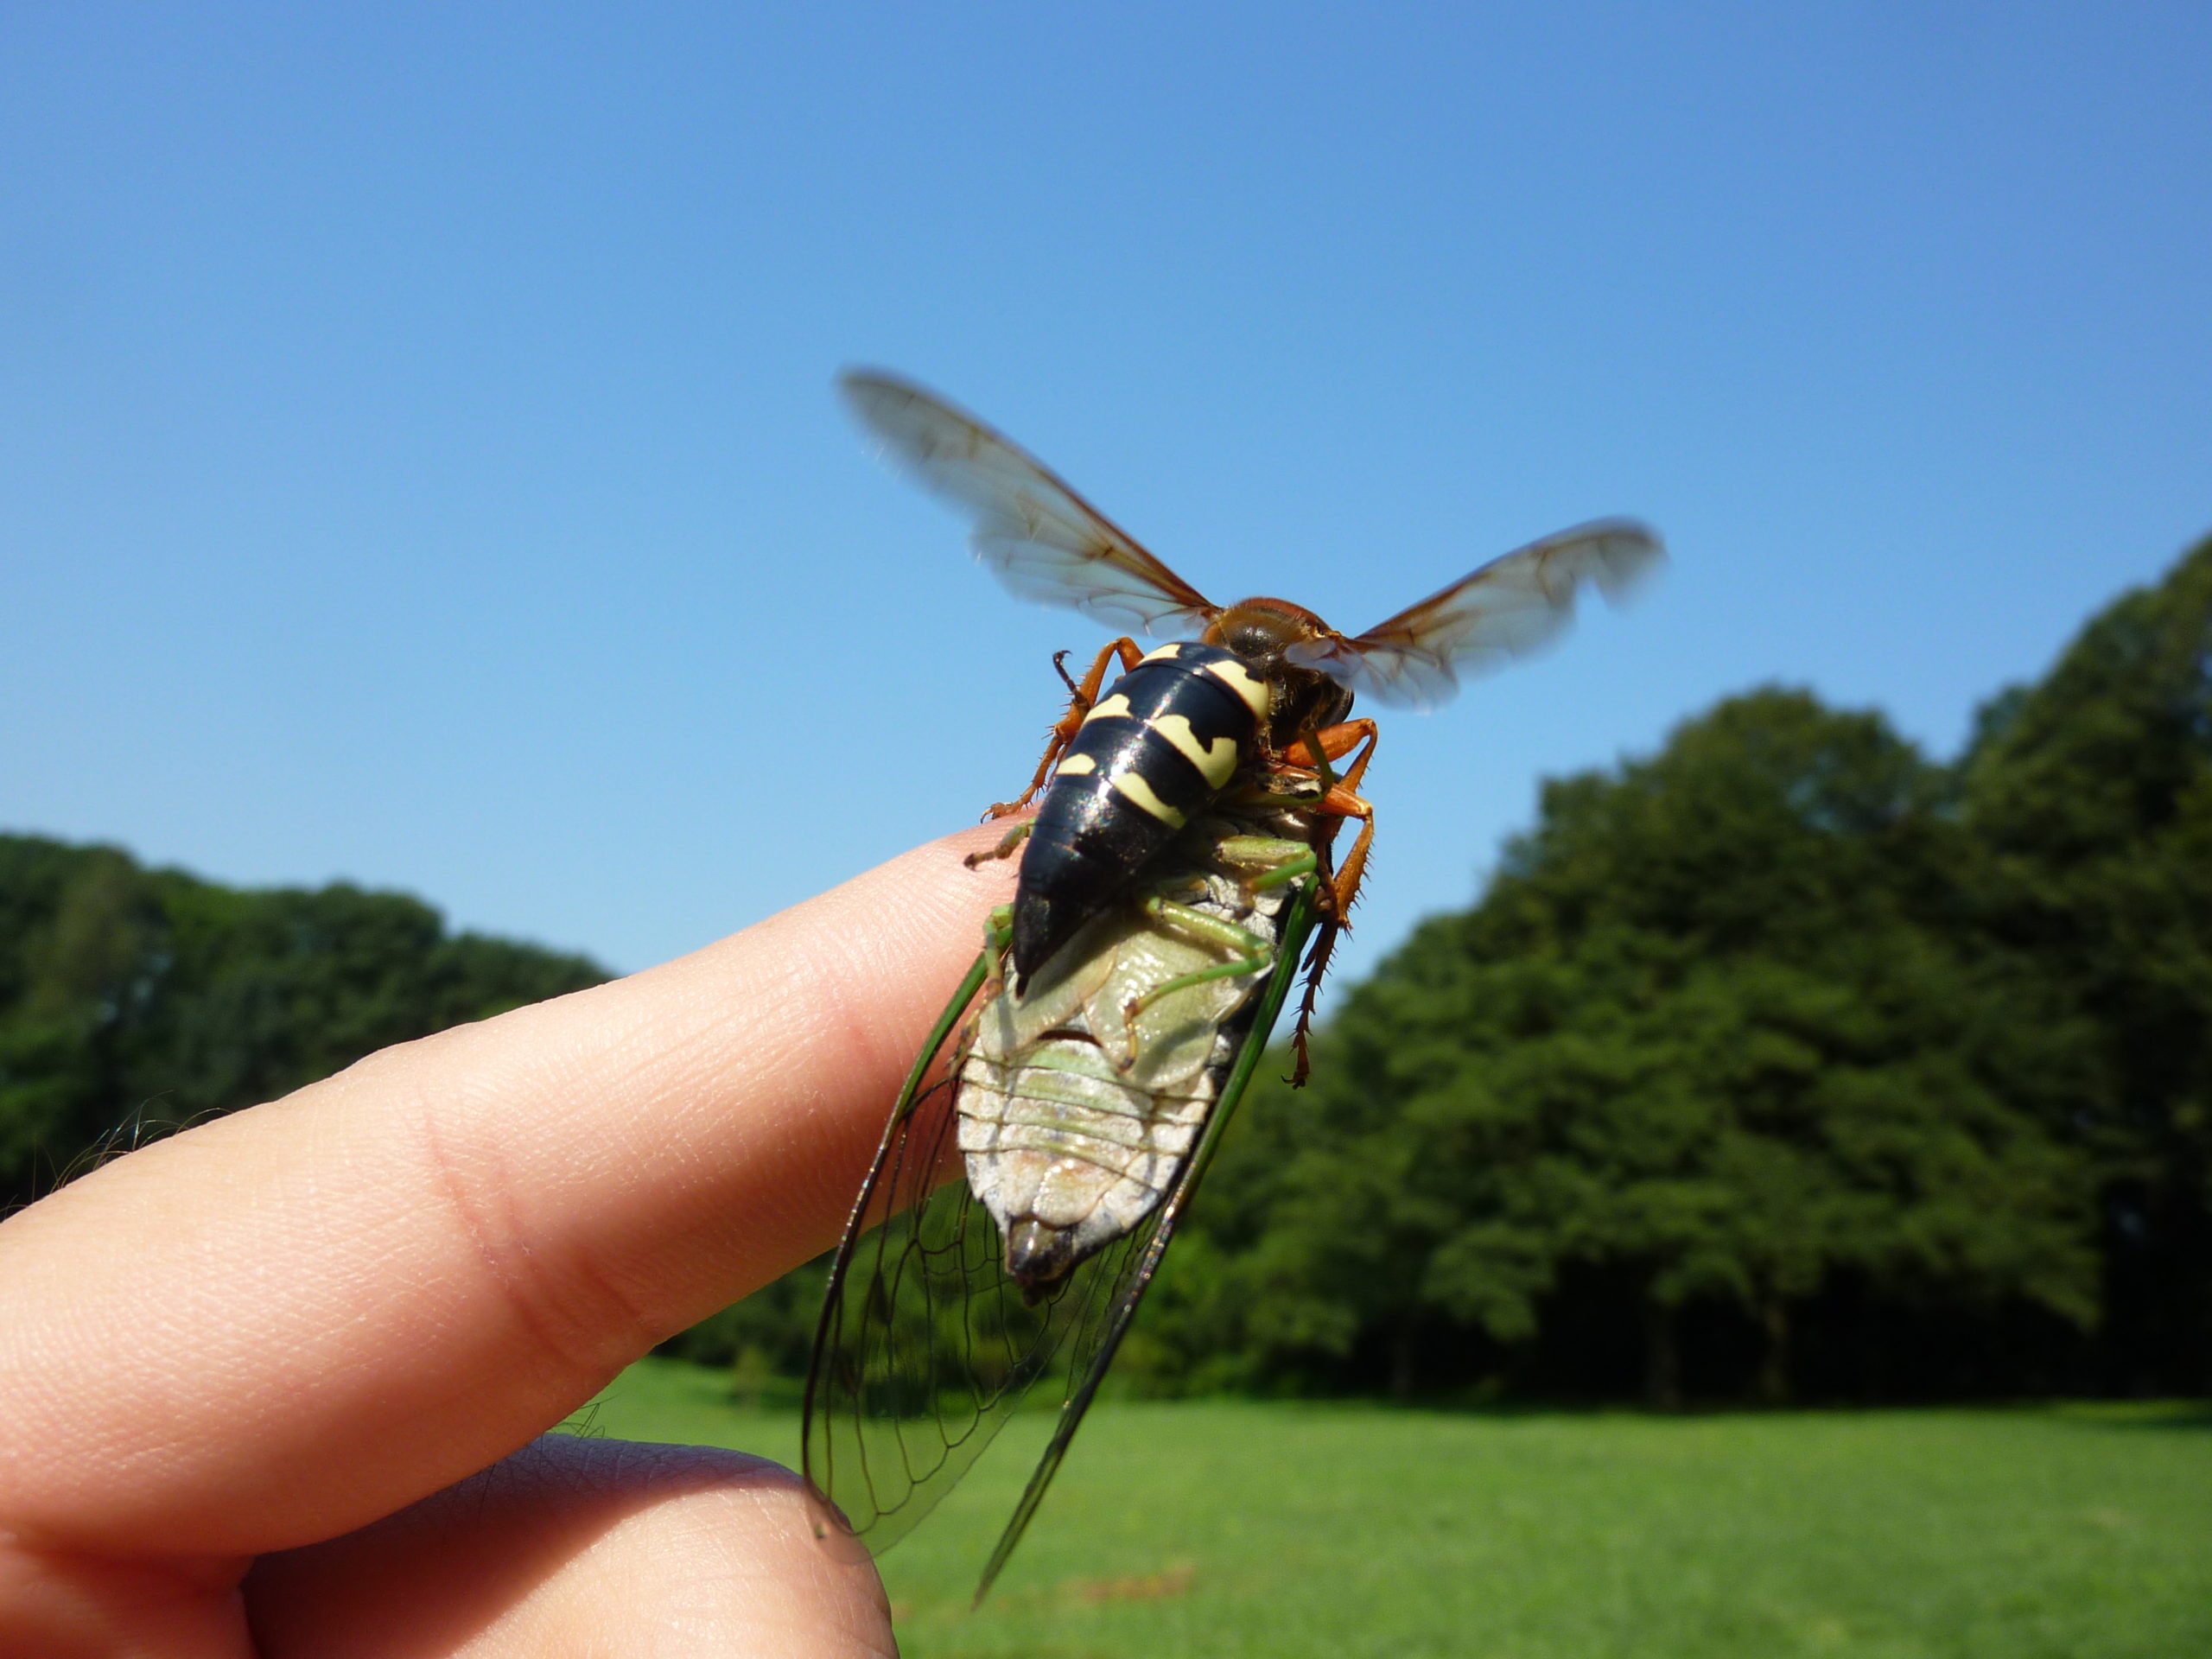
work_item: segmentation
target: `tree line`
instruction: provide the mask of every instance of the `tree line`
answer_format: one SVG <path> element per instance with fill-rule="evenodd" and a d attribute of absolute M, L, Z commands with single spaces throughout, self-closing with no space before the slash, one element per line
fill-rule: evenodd
<path fill-rule="evenodd" d="M 1116 1368 L 1118 1386 L 1160 1392 L 1364 1393 L 1415 1397 L 1868 1402 L 2060 1393 L 2212 1393 L 2212 540 L 2153 588 L 2126 594 L 2088 623 L 2043 681 L 1993 697 L 1961 756 L 1939 764 L 1873 712 L 1831 709 L 1807 691 L 1772 687 L 1729 699 L 1677 728 L 1658 753 L 1546 784 L 1535 826 L 1508 844 L 1478 904 L 1429 919 L 1347 999 L 1315 1043 L 1312 1085 L 1294 1092 L 1264 1068 Z M 818 1262 L 673 1344 L 757 1380 L 803 1369 L 823 1272 Z"/>
<path fill-rule="evenodd" d="M 1152 1370 L 1174 1386 L 1369 1389 L 1503 1389 L 1521 1394 L 1869 1400 L 2033 1392 L 2212 1393 L 2212 540 L 2151 589 L 2129 593 L 2090 621 L 2044 680 L 1993 699 L 1958 760 L 1936 765 L 1875 713 L 1833 710 L 1800 690 L 1738 696 L 1679 727 L 1657 754 L 1548 784 L 1535 827 L 1510 842 L 1478 904 L 1428 922 L 1349 999 L 1316 1048 L 1309 1090 L 1255 1089 L 1143 1344 Z"/>
<path fill-rule="evenodd" d="M 607 973 L 588 959 L 446 928 L 437 911 L 413 898 L 348 885 L 243 892 L 171 869 L 148 869 L 119 849 L 0 835 L 0 1212 L 35 1198 L 62 1179 L 149 1136 L 292 1091 L 382 1047 L 604 981 Z"/>
<path fill-rule="evenodd" d="M 1535 826 L 1509 842 L 1477 904 L 1428 920 L 1345 1001 L 1315 1042 L 1313 1084 L 1295 1093 L 1263 1070 L 1117 1366 L 1117 1386 L 1160 1392 L 1372 1393 L 1427 1398 L 1890 1401 L 2057 1393 L 2212 1393 L 2212 540 L 2152 587 L 2126 594 L 2088 622 L 2043 680 L 1993 697 L 1955 760 L 1932 760 L 1876 713 L 1832 709 L 1802 690 L 1756 690 L 1682 723 L 1656 753 L 1546 784 Z M 29 1148 L 77 1147 L 151 1102 L 174 1119 L 264 1099 L 390 1041 L 596 980 L 590 963 L 443 931 L 414 900 L 356 891 L 241 894 L 134 865 L 119 853 L 0 839 L 0 1168 L 26 1190 Z M 824 1271 L 817 1262 L 669 1344 L 764 1390 L 804 1370 Z"/>

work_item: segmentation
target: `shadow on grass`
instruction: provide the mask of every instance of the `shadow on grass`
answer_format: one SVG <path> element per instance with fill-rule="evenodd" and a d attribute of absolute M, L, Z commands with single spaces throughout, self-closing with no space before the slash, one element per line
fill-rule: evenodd
<path fill-rule="evenodd" d="M 2126 1428 L 2212 1433 L 2212 1403 L 2195 1403 L 2174 1408 L 2162 1413 L 2120 1421 L 2113 1426 Z"/>
<path fill-rule="evenodd" d="M 2145 1431 L 2212 1433 L 2212 1401 L 2174 1401 L 2077 1402 L 2058 1408 L 2056 1414 L 2066 1420 L 2088 1427 L 2129 1431 Z"/>

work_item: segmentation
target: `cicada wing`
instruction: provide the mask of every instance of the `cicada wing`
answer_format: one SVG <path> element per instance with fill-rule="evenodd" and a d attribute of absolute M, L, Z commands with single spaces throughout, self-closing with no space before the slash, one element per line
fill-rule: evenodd
<path fill-rule="evenodd" d="M 1259 1058 L 1286 996 L 1313 922 L 1311 881 L 1285 910 L 1276 963 L 1247 1037 L 1197 1145 L 1160 1204 L 1138 1229 L 1082 1263 L 1042 1301 L 1029 1306 L 1005 1270 L 999 1231 L 958 1174 L 953 1084 L 919 1084 L 984 974 L 980 963 L 939 1023 L 901 1095 L 834 1264 L 806 1389 L 804 1469 L 818 1505 L 817 1531 L 841 1534 L 878 1553 L 909 1531 L 963 1476 L 1030 1390 L 1049 1379 L 1063 1402 L 1053 1435 L 991 1558 L 976 1594 L 980 1601 L 1020 1541 L 1090 1406 Z"/>
<path fill-rule="evenodd" d="M 1197 632 L 1216 613 L 1216 607 L 1040 462 L 998 432 L 912 382 L 880 371 L 848 371 L 839 383 L 857 418 L 925 483 L 970 515 L 976 551 L 1011 590 L 1025 599 L 1082 609 L 1112 625 L 1150 632 Z"/>
<path fill-rule="evenodd" d="M 1262 1000 L 1198 1141 L 1161 1204 L 1128 1240 L 1113 1281 L 1111 1300 L 1098 1314 L 1078 1327 L 1071 1345 L 1070 1385 L 1052 1435 L 986 1567 L 973 1599 L 979 1605 L 1025 1534 L 1101 1384 L 1256 1068 L 1296 974 L 1313 921 L 1313 884 L 1309 880 L 1284 911 L 1274 963 Z"/>
<path fill-rule="evenodd" d="M 1484 673 L 1542 648 L 1570 625 L 1579 592 L 1594 585 L 1609 599 L 1619 599 L 1663 560 L 1663 548 L 1654 531 L 1630 519 L 1606 519 L 1572 527 L 1507 554 L 1357 637 L 1329 634 L 1287 647 L 1285 661 L 1330 674 L 1363 696 L 1389 705 L 1420 707 L 1439 705 L 1456 693 L 1460 675 Z"/>
<path fill-rule="evenodd" d="M 963 1475 L 1032 1388 L 1046 1377 L 1065 1373 L 1070 1353 L 1088 1351 L 1082 1332 L 1096 1325 L 1142 1241 L 1127 1238 L 1082 1265 L 1044 1300 L 1029 1306 L 1003 1267 L 1003 1246 L 995 1223 L 957 1175 L 953 1086 L 948 1080 L 922 1092 L 889 1137 L 833 1269 L 808 1386 L 803 1459 L 809 1484 L 834 1506 L 817 1528 L 833 1526 L 878 1553 L 905 1535 Z"/>
<path fill-rule="evenodd" d="M 1096 1344 L 1082 1333 L 1096 1329 L 1146 1240 L 1128 1237 L 1080 1266 L 1046 1299 L 1029 1306 L 1005 1270 L 997 1227 L 960 1177 L 953 1082 L 923 1083 L 988 971 L 989 957 L 979 958 L 925 1043 L 899 1096 L 834 1262 L 806 1388 L 802 1458 L 822 1536 L 843 1535 L 879 1552 L 908 1532 L 960 1478 L 1033 1386 Z"/>

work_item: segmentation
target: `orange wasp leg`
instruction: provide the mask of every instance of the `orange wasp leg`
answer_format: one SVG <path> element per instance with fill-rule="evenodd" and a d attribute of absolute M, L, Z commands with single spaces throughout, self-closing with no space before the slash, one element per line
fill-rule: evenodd
<path fill-rule="evenodd" d="M 1362 819 L 1362 828 L 1351 852 L 1332 884 L 1330 906 L 1335 913 L 1329 918 L 1339 925 L 1347 925 L 1350 908 L 1356 897 L 1374 833 L 1373 807 L 1357 792 L 1376 749 L 1378 732 L 1374 721 L 1363 719 L 1343 722 L 1304 740 L 1309 754 L 1314 754 L 1326 792 L 1316 810 L 1327 817 Z M 1339 775 L 1327 763 L 1357 750 L 1351 765 Z"/>
<path fill-rule="evenodd" d="M 1027 788 L 1013 802 L 994 804 L 984 816 L 988 820 L 1003 817 L 1025 808 L 1045 785 L 1055 766 L 1096 702 L 1109 666 L 1118 655 L 1124 672 L 1135 669 L 1143 655 L 1135 641 L 1124 636 L 1109 644 L 1099 652 L 1080 684 L 1069 680 L 1062 664 L 1068 653 L 1064 651 L 1055 654 L 1054 665 L 1071 691 L 1068 709 L 1049 732 L 1047 746 Z"/>
<path fill-rule="evenodd" d="M 1332 785 L 1339 782 L 1356 791 L 1373 753 L 1379 734 L 1375 721 L 1364 718 L 1341 722 L 1300 740 L 1317 763 L 1312 769 L 1319 772 Z M 1339 779 L 1326 762 L 1341 758 L 1363 745 L 1365 749 Z"/>
<path fill-rule="evenodd" d="M 1323 918 L 1306 968 L 1306 986 L 1293 1036 L 1294 1063 L 1292 1086 L 1303 1086 L 1310 1073 L 1308 1041 L 1319 988 L 1338 935 L 1345 931 L 1370 853 L 1375 827 L 1373 807 L 1356 792 L 1377 746 L 1378 732 L 1374 721 L 1363 719 L 1340 723 L 1306 740 L 1306 751 L 1315 758 L 1326 791 L 1316 810 L 1338 819 L 1359 818 L 1363 826 L 1341 869 L 1325 878 L 1321 890 Z M 1338 779 L 1327 762 L 1358 750 L 1351 764 Z"/>
<path fill-rule="evenodd" d="M 1373 805 L 1355 792 L 1348 782 L 1332 786 L 1318 810 L 1334 817 L 1357 818 L 1363 823 L 1351 850 L 1333 880 L 1331 904 L 1336 924 L 1348 927 L 1350 908 L 1355 901 L 1370 853 L 1375 829 Z"/>

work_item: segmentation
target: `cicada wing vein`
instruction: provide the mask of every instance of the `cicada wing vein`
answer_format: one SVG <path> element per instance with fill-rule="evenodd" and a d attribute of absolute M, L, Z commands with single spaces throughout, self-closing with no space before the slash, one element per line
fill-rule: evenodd
<path fill-rule="evenodd" d="M 1128 1237 L 1081 1266 L 1049 1296 L 1030 1306 L 1005 1270 L 996 1227 L 959 1177 L 952 1081 L 926 1082 L 932 1065 L 989 970 L 988 954 L 975 966 L 930 1035 L 899 1095 L 832 1267 L 806 1389 L 802 1459 L 820 1536 L 846 1538 L 877 1553 L 908 1532 L 963 1475 L 1035 1382 L 1090 1347 L 1078 1334 L 1098 1325 L 1145 1236 Z"/>
<path fill-rule="evenodd" d="M 821 1534 L 850 1538 L 876 1554 L 905 1535 L 963 1476 L 1033 1388 L 1047 1377 L 1061 1378 L 1061 1405 L 1052 1436 L 985 1569 L 976 1596 L 982 1599 L 1027 1529 L 1100 1385 L 1256 1065 L 1293 982 L 1313 922 L 1311 882 L 1285 910 L 1275 962 L 1252 1024 L 1195 1147 L 1159 1206 L 1136 1230 L 1081 1264 L 1041 1302 L 1028 1306 L 1005 1268 L 998 1229 L 957 1176 L 953 1083 L 921 1081 L 984 976 L 982 963 L 954 999 L 903 1089 L 834 1264 L 807 1386 L 803 1459 Z"/>
<path fill-rule="evenodd" d="M 950 1083 L 929 1088 L 895 1128 L 880 1174 L 833 1270 L 809 1385 L 804 1450 L 806 1474 L 817 1498 L 832 1505 L 820 1519 L 878 1553 L 905 1535 L 963 1476 L 1033 1387 L 1083 1353 L 1146 1240 L 1126 1238 L 1079 1267 L 1046 1299 L 1030 1306 L 1005 1271 L 997 1228 L 960 1179 L 944 1179 L 954 1160 Z"/>

